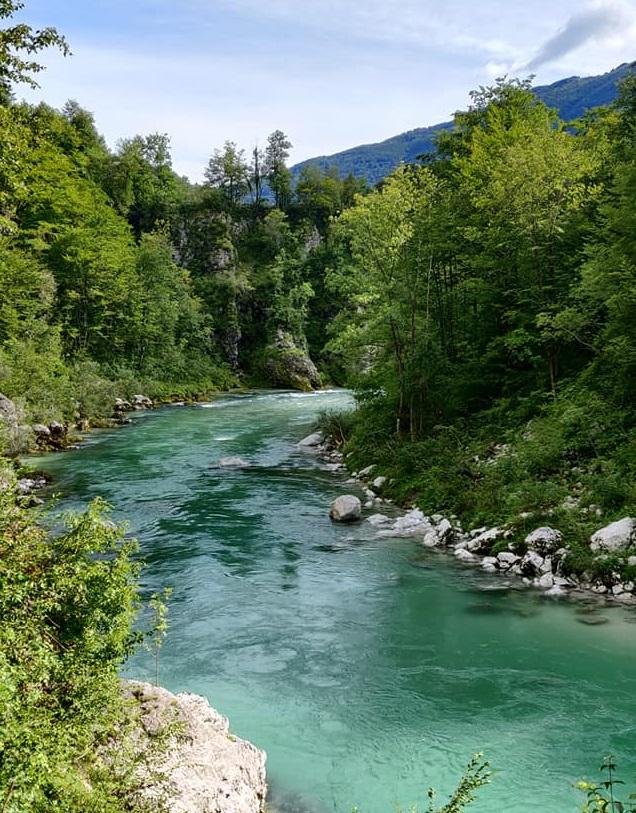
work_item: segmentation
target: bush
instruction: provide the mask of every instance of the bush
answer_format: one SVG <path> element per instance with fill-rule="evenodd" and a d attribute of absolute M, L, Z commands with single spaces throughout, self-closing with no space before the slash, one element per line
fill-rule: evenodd
<path fill-rule="evenodd" d="M 316 429 L 322 433 L 325 438 L 328 438 L 339 447 L 344 445 L 351 437 L 356 422 L 355 413 L 353 410 L 342 411 L 326 410 L 319 413 L 316 423 Z"/>
<path fill-rule="evenodd" d="M 104 756 L 106 744 L 124 736 L 130 718 L 120 691 L 118 670 L 137 642 L 131 626 L 138 606 L 137 569 L 131 558 L 136 546 L 124 540 L 122 530 L 106 520 L 105 505 L 97 500 L 83 515 L 68 518 L 66 530 L 58 536 L 49 536 L 18 503 L 11 486 L 12 476 L 7 469 L 0 478 L 10 485 L 0 492 L 0 808 L 6 813 L 46 813 L 54 809 L 69 813 L 106 812 L 111 813 L 134 809 L 130 794 L 135 785 L 133 764 L 121 759 L 123 751 L 110 759 Z"/>

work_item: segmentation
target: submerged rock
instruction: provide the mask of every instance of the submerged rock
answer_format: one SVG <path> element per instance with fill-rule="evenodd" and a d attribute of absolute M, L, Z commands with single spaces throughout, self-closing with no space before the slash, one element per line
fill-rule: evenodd
<path fill-rule="evenodd" d="M 360 499 L 353 495 L 344 495 L 337 498 L 332 502 L 330 510 L 330 517 L 333 521 L 346 523 L 360 520 L 362 507 Z"/>
<path fill-rule="evenodd" d="M 250 466 L 249 462 L 242 458 L 238 456 L 228 457 L 220 458 L 217 464 L 219 468 L 244 468 Z"/>
<path fill-rule="evenodd" d="M 175 695 L 162 688 L 142 683 L 124 683 L 124 693 L 138 703 L 139 727 L 136 737 L 136 748 L 142 756 L 139 776 L 142 786 L 140 795 L 149 808 L 165 800 L 168 813 L 259 813 L 263 810 L 267 791 L 265 765 L 267 755 L 250 743 L 230 734 L 228 720 L 211 707 L 205 698 L 189 693 Z M 153 756 L 151 742 L 162 732 L 170 732 L 171 726 L 175 732 L 169 738 L 166 748 Z M 151 765 L 144 764 L 143 753 L 150 753 Z"/>
<path fill-rule="evenodd" d="M 374 526 L 379 526 L 384 525 L 390 522 L 390 518 L 383 514 L 378 514 L 371 515 L 367 518 L 367 522 Z"/>

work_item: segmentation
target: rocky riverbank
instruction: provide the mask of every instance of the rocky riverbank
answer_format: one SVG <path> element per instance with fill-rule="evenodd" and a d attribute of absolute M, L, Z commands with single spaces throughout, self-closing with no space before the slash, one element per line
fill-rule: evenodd
<path fill-rule="evenodd" d="M 138 715 L 138 726 L 133 735 L 134 747 L 139 756 L 140 793 L 147 804 L 174 813 L 259 813 L 263 812 L 267 791 L 265 763 L 267 755 L 250 743 L 231 734 L 228 720 L 211 707 L 206 699 L 194 694 L 184 693 L 175 695 L 163 688 L 137 682 L 124 682 L 125 695 L 134 701 Z"/>
<path fill-rule="evenodd" d="M 47 424 L 27 422 L 23 411 L 18 404 L 0 393 L 0 429 L 3 447 L 10 456 L 37 451 L 60 451 L 71 447 L 81 438 L 81 434 L 93 428 L 112 427 L 128 423 L 127 413 L 155 408 L 155 404 L 148 396 L 141 394 L 134 395 L 130 401 L 122 398 L 116 398 L 112 405 L 111 417 L 89 420 L 78 415 L 73 422 L 67 423 L 52 421 Z"/>
<path fill-rule="evenodd" d="M 520 539 L 511 527 L 482 527 L 465 530 L 458 517 L 434 513 L 428 515 L 415 506 L 407 510 L 402 507 L 396 517 L 380 512 L 383 506 L 393 506 L 392 501 L 381 495 L 387 485 L 387 478 L 376 472 L 376 466 L 370 465 L 351 475 L 346 482 L 362 489 L 364 503 L 354 494 L 344 494 L 335 500 L 330 509 L 331 520 L 342 522 L 365 521 L 371 525 L 376 538 L 414 538 L 425 548 L 451 554 L 463 565 L 480 568 L 489 573 L 519 579 L 527 586 L 541 590 L 549 597 L 579 597 L 588 594 L 625 604 L 636 604 L 636 583 L 630 572 L 636 572 L 636 518 L 625 517 L 597 529 L 588 540 L 589 553 L 596 567 L 581 572 L 572 566 L 574 552 L 559 529 L 547 526 L 537 527 Z M 325 462 L 325 467 L 332 472 L 346 472 L 344 455 L 319 433 L 314 433 L 298 443 L 299 448 L 319 455 Z M 394 506 L 390 513 L 397 513 Z"/>

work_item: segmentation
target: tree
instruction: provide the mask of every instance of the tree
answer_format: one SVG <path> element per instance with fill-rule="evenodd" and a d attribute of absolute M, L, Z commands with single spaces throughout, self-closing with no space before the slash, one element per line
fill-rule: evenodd
<path fill-rule="evenodd" d="M 164 223 L 170 223 L 174 217 L 180 194 L 180 183 L 172 169 L 169 137 L 165 134 L 156 133 L 146 136 L 138 136 L 120 142 L 115 156 L 108 161 L 104 173 L 104 186 L 120 212 L 127 216 L 138 241 L 144 232 L 151 232 Z"/>
<path fill-rule="evenodd" d="M 260 206 L 262 200 L 264 176 L 264 167 L 265 157 L 261 149 L 256 145 L 252 152 L 252 158 L 249 169 L 249 176 L 248 183 L 253 202 L 256 207 Z"/>
<path fill-rule="evenodd" d="M 276 130 L 269 136 L 265 153 L 265 170 L 269 185 L 275 197 L 275 205 L 279 208 L 286 208 L 289 203 L 291 195 L 291 174 L 286 164 L 292 145 L 287 136 L 280 130 Z"/>
<path fill-rule="evenodd" d="M 35 87 L 39 86 L 33 77 L 44 69 L 42 65 L 29 57 L 48 47 L 57 47 L 65 56 L 71 52 L 64 37 L 54 28 L 48 27 L 38 31 L 23 23 L 18 23 L 0 30 L 0 97 L 6 101 L 10 97 L 11 85 L 20 83 Z M 0 20 L 10 18 L 24 7 L 25 3 L 18 0 L 0 0 Z"/>
<path fill-rule="evenodd" d="M 211 188 L 221 189 L 230 207 L 235 207 L 244 197 L 247 193 L 249 188 L 249 170 L 244 158 L 244 150 L 238 148 L 235 142 L 226 141 L 222 149 L 216 149 L 208 164 L 205 173 L 206 182 Z"/>

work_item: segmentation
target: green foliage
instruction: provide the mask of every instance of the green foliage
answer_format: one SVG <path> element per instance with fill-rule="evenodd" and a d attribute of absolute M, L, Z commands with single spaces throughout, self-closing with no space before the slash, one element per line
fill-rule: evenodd
<path fill-rule="evenodd" d="M 401 164 L 415 163 L 423 159 L 429 161 L 433 159 L 437 150 L 438 139 L 453 129 L 453 122 L 447 122 L 427 127 L 418 128 L 394 136 L 380 143 L 360 145 L 332 155 L 309 159 L 290 168 L 295 179 L 299 178 L 306 168 L 314 168 L 323 171 L 337 170 L 342 177 L 350 175 L 363 180 L 371 186 L 379 184 Z M 609 72 L 598 76 L 582 77 L 575 76 L 558 81 L 551 85 L 533 88 L 535 95 L 550 108 L 555 108 L 564 121 L 573 122 L 590 110 L 603 105 L 609 105 L 617 99 L 619 83 L 634 70 L 634 62 L 630 64 L 624 64 Z"/>
<path fill-rule="evenodd" d="M 9 95 L 12 84 L 21 83 L 34 87 L 38 86 L 33 76 L 43 70 L 43 66 L 30 57 L 47 48 L 56 47 L 66 55 L 70 52 L 67 42 L 55 29 L 50 27 L 38 31 L 23 23 L 15 23 L 8 28 L 0 29 L 0 85 L 3 97 Z M 0 0 L 0 20 L 11 18 L 24 7 L 25 3 L 18 0 Z"/>
<path fill-rule="evenodd" d="M 450 797 L 448 802 L 440 807 L 435 806 L 436 792 L 430 788 L 428 793 L 429 799 L 428 813 L 461 813 L 476 799 L 476 791 L 489 783 L 491 774 L 489 763 L 483 759 L 483 754 L 476 754 L 471 759 L 457 787 Z"/>
<path fill-rule="evenodd" d="M 331 439 L 338 447 L 342 447 L 351 437 L 355 424 L 355 415 L 353 411 L 322 411 L 318 416 L 316 423 L 316 429 L 322 433 L 324 437 Z"/>
<path fill-rule="evenodd" d="M 605 778 L 598 783 L 582 781 L 577 784 L 577 788 L 587 797 L 582 809 L 582 813 L 625 813 L 636 810 L 636 793 L 629 794 L 628 800 L 623 802 L 618 797 L 624 782 L 616 778 L 616 765 L 611 755 L 604 759 L 600 769 Z"/>
<path fill-rule="evenodd" d="M 132 561 L 135 545 L 124 538 L 123 531 L 107 519 L 104 503 L 97 501 L 82 515 L 68 518 L 65 532 L 50 537 L 18 503 L 12 488 L 12 476 L 6 470 L 1 477 L 9 484 L 0 493 L 0 804 L 6 813 L 63 810 L 68 813 L 91 811 L 121 811 L 135 809 L 131 794 L 137 785 L 133 763 L 106 757 L 106 748 L 113 737 L 122 738 L 123 749 L 130 713 L 121 697 L 118 670 L 137 642 L 131 626 L 138 607 L 137 567 Z"/>
<path fill-rule="evenodd" d="M 569 129 L 529 91 L 526 82 L 501 82 L 473 93 L 471 109 L 456 116 L 456 131 L 441 140 L 439 160 L 427 167 L 399 169 L 377 190 L 340 215 L 335 229 L 342 247 L 327 275 L 327 285 L 347 303 L 333 322 L 330 350 L 341 355 L 360 404 L 346 449 L 354 468 L 374 462 L 392 479 L 391 495 L 403 501 L 417 500 L 425 511 L 455 512 L 467 526 L 508 524 L 517 541 L 538 524 L 556 525 L 565 533 L 572 552 L 565 567 L 605 579 L 618 563 L 593 559 L 587 542 L 600 521 L 636 512 L 634 352 L 636 347 L 634 299 L 636 211 L 633 194 L 636 120 L 635 84 L 627 82 L 616 109 L 591 118 L 575 132 Z"/>
<path fill-rule="evenodd" d="M 150 633 L 146 643 L 147 648 L 152 654 L 155 660 L 155 685 L 159 686 L 159 661 L 160 651 L 163 645 L 168 629 L 168 608 L 167 603 L 172 593 L 172 588 L 165 588 L 159 593 L 154 593 L 149 600 L 149 605 L 152 615 Z"/>

